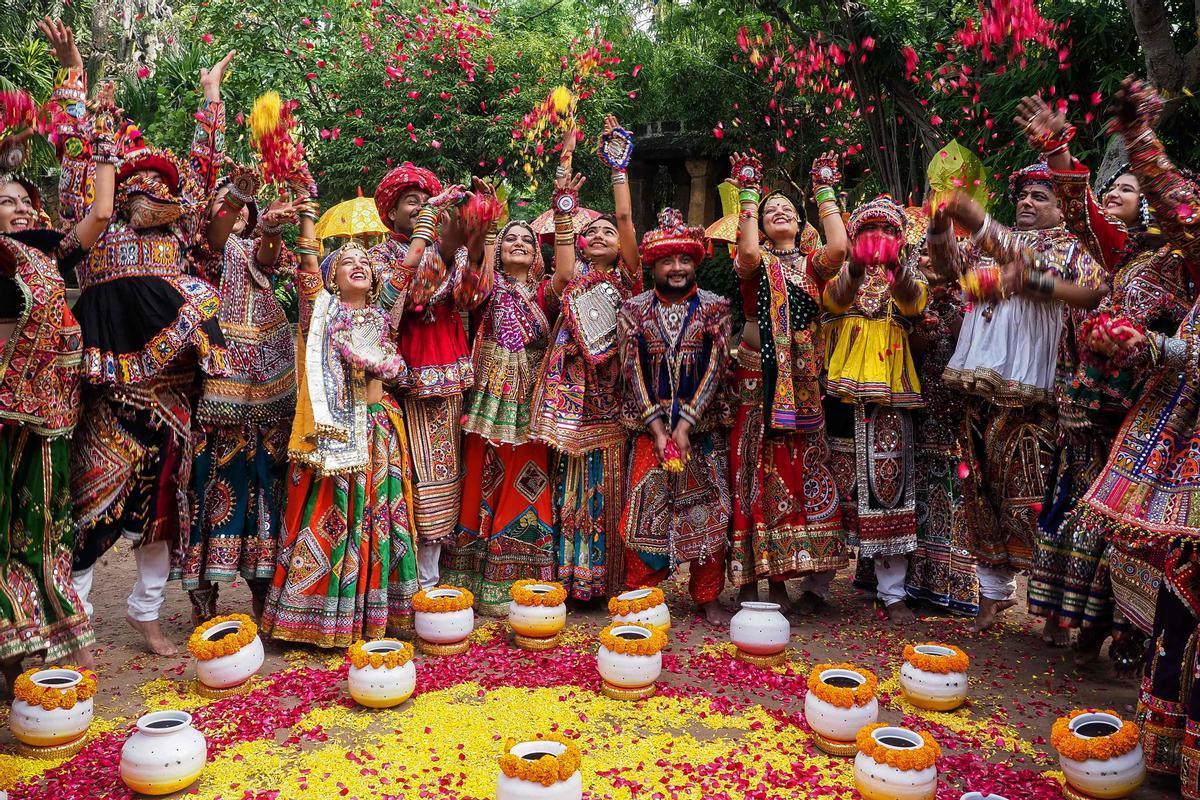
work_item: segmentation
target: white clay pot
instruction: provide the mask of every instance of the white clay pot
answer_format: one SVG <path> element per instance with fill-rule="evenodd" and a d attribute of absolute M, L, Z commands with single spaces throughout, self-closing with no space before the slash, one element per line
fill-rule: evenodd
<path fill-rule="evenodd" d="M 501 771 L 497 781 L 496 800 L 581 800 L 583 792 L 582 777 L 577 769 L 567 780 L 558 782 L 549 786 L 516 778 L 510 778 Z M 519 757 L 542 753 L 558 756 L 565 752 L 566 746 L 560 742 L 550 741 L 528 741 L 515 744 L 508 752 Z"/>
<path fill-rule="evenodd" d="M 878 762 L 861 752 L 855 757 L 854 766 L 855 784 L 863 800 L 934 800 L 937 789 L 937 771 L 934 765 L 921 770 L 901 770 Z M 872 735 L 883 747 L 891 747 L 881 738 L 892 737 L 909 741 L 915 749 L 924 745 L 922 738 L 912 731 L 895 727 L 885 727 L 873 731 Z"/>
<path fill-rule="evenodd" d="M 550 607 L 534 605 L 520 605 L 515 600 L 510 602 L 508 621 L 514 632 L 522 636 L 541 639 L 549 639 L 561 632 L 566 625 L 567 611 L 565 603 Z M 526 585 L 527 590 L 535 593 L 542 594 L 553 591 L 554 587 L 544 584 Z"/>
<path fill-rule="evenodd" d="M 623 615 L 613 615 L 612 621 L 622 623 L 639 623 L 651 625 L 666 633 L 671 627 L 671 618 L 669 610 L 664 602 L 635 613 Z M 644 588 L 626 591 L 617 596 L 618 600 L 626 601 L 639 600 L 648 596 L 652 593 L 651 589 Z"/>
<path fill-rule="evenodd" d="M 250 642 L 235 653 L 206 660 L 196 660 L 197 676 L 203 685 L 216 689 L 223 689 L 238 686 L 257 673 L 263 664 L 265 656 L 261 640 L 257 635 Z M 206 631 L 202 638 L 207 641 L 218 640 L 225 636 L 234 634 L 242 628 L 241 620 L 232 620 L 215 625 Z"/>
<path fill-rule="evenodd" d="M 960 797 L 960 800 L 1008 800 L 1008 798 L 993 794 L 985 794 L 978 792 L 967 792 Z"/>
<path fill-rule="evenodd" d="M 610 685 L 625 689 L 639 689 L 647 687 L 654 683 L 660 675 L 662 667 L 662 657 L 661 652 L 650 655 L 629 655 L 611 651 L 601 644 L 597 656 L 597 667 L 602 678 Z M 649 631 L 634 625 L 628 626 L 617 626 L 611 630 L 613 635 L 624 638 L 649 638 Z"/>
<path fill-rule="evenodd" d="M 1122 755 L 1102 761 L 1093 759 L 1077 761 L 1059 755 L 1060 765 L 1068 784 L 1086 795 L 1103 800 L 1114 800 L 1127 797 L 1139 788 L 1145 778 L 1145 770 L 1143 750 L 1140 744 L 1132 750 Z M 1107 723 L 1113 727 L 1113 731 L 1130 724 L 1113 715 L 1102 713 L 1087 713 L 1076 717 L 1070 722 L 1069 727 L 1073 734 L 1082 738 L 1092 738 L 1078 732 L 1079 728 L 1089 723 Z"/>
<path fill-rule="evenodd" d="M 812 730 L 827 739 L 839 742 L 853 742 L 860 728 L 878 722 L 879 708 L 878 700 L 874 697 L 864 705 L 847 708 L 836 706 L 820 698 L 810 690 L 806 695 L 804 705 L 805 718 Z M 854 671 L 841 669 L 829 669 L 821 672 L 819 678 L 824 682 L 830 679 L 841 678 L 852 680 L 861 685 L 864 681 L 863 677 Z"/>
<path fill-rule="evenodd" d="M 417 636 L 426 642 L 443 645 L 456 644 L 465 640 L 474 629 L 474 612 L 471 607 L 457 611 L 449 612 L 416 612 L 414 616 L 414 626 Z M 431 598 L 459 597 L 463 594 L 460 590 L 452 588 L 438 588 L 426 591 L 426 595 Z"/>
<path fill-rule="evenodd" d="M 913 705 L 926 710 L 937 711 L 947 711 L 959 708 L 967 700 L 969 683 L 967 674 L 963 672 L 938 673 L 921 670 L 906 661 L 902 666 L 900 672 L 900 684 L 905 696 Z M 914 649 L 918 652 L 927 656 L 946 657 L 954 655 L 954 651 L 935 645 L 917 645 Z"/>
<path fill-rule="evenodd" d="M 141 794 L 158 796 L 180 791 L 195 782 L 202 772 L 207 760 L 207 748 L 204 736 L 192 726 L 191 714 L 181 711 L 172 710 L 149 713 L 137 721 L 137 731 L 126 741 L 121 750 L 120 773 L 123 782 L 133 791 Z"/>
<path fill-rule="evenodd" d="M 790 625 L 786 617 L 781 613 L 779 604 L 766 602 L 748 601 L 742 603 L 739 611 L 733 617 L 730 626 L 730 638 L 737 647 L 745 653 L 757 656 L 770 656 L 783 652 L 790 640 Z"/>
<path fill-rule="evenodd" d="M 416 682 L 415 665 L 411 659 L 406 663 L 393 669 L 386 666 L 377 668 L 370 665 L 361 668 L 351 665 L 348 675 L 348 689 L 351 696 L 358 704 L 371 708 L 389 708 L 405 702 L 414 693 Z M 395 639 L 382 639 L 366 643 L 363 648 L 368 653 L 384 653 L 403 649 L 403 643 Z"/>
<path fill-rule="evenodd" d="M 13 701 L 9 717 L 9 726 L 14 738 L 27 745 L 38 747 L 50 747 L 69 743 L 77 740 L 87 733 L 93 718 L 94 704 L 92 698 L 77 701 L 71 709 L 56 708 L 48 711 L 39 705 L 33 706 L 19 699 Z M 37 685 L 63 690 L 71 689 L 82 681 L 82 674 L 74 670 L 54 668 L 37 671 L 30 678 Z"/>

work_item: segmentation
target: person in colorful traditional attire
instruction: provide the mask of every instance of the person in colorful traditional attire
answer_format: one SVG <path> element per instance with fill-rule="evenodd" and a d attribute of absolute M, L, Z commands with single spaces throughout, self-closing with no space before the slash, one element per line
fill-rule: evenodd
<path fill-rule="evenodd" d="M 731 413 L 725 391 L 732 320 L 728 300 L 696 287 L 695 269 L 705 256 L 704 229 L 686 227 L 678 210 L 668 208 L 659 214 L 659 227 L 645 234 L 640 258 L 651 266 L 656 287 L 623 303 L 618 322 L 618 336 L 625 387 L 623 417 L 635 434 L 629 458 L 627 502 L 620 522 L 626 557 L 627 588 L 652 587 L 668 577 L 681 563 L 689 564 L 689 592 L 710 625 L 727 626 L 732 616 L 717 600 L 724 584 L 725 554 L 732 506 L 728 476 L 728 429 Z"/>
<path fill-rule="evenodd" d="M 463 393 L 474 385 L 474 369 L 460 312 L 473 310 L 483 298 L 477 285 L 485 230 L 472 232 L 472 241 L 458 219 L 451 223 L 446 211 L 463 197 L 461 192 L 447 196 L 447 208 L 430 208 L 430 197 L 443 194 L 442 184 L 431 171 L 406 163 L 388 172 L 375 191 L 374 202 L 390 236 L 372 249 L 372 258 L 380 266 L 383 289 L 378 300 L 390 316 L 400 354 L 406 359 L 413 377 L 412 384 L 400 398 L 412 453 L 414 478 L 413 504 L 420 544 L 419 562 L 421 587 L 429 588 L 439 583 L 441 545 L 456 532 L 461 504 L 461 424 Z"/>
<path fill-rule="evenodd" d="M 620 421 L 621 367 L 617 357 L 617 312 L 622 302 L 641 290 L 641 272 L 626 171 L 633 146 L 632 138 L 610 115 L 601 139 L 600 154 L 611 169 L 616 216 L 604 215 L 589 223 L 582 231 L 582 252 L 577 251 L 575 223 L 581 176 L 569 176 L 576 135 L 572 130 L 566 137 L 553 200 L 556 262 L 552 288 L 563 300 L 533 397 L 530 435 L 558 452 L 554 489 L 559 525 L 555 544 L 559 578 L 574 599 L 584 602 L 614 594 L 624 589 L 624 558 L 618 533 L 623 495 L 626 433 Z"/>
<path fill-rule="evenodd" d="M 833 473 L 838 480 L 844 525 L 858 544 L 860 559 L 872 561 L 877 597 L 893 624 L 910 624 L 916 618 L 906 605 L 904 585 L 909 554 L 917 548 L 916 492 L 912 411 L 922 407 L 921 389 L 908 341 L 913 319 L 921 315 L 927 303 L 927 283 L 916 266 L 917 251 L 906 252 L 904 233 L 908 223 L 904 209 L 889 197 L 882 196 L 855 209 L 847 224 L 852 256 L 823 291 L 826 380 L 826 423 L 833 453 Z"/>
<path fill-rule="evenodd" d="M 295 259 L 282 245 L 283 224 L 296 213 L 289 203 L 271 206 L 260 221 L 254 197 L 261 181 L 249 170 L 237 168 L 218 185 L 208 204 L 208 227 L 196 256 L 198 272 L 217 287 L 221 298 L 219 319 L 230 353 L 230 375 L 205 377 L 196 413 L 197 435 L 193 485 L 196 505 L 187 546 L 172 571 L 191 597 L 195 625 L 215 616 L 219 585 L 242 575 L 250 588 L 255 618 L 260 617 L 275 567 L 275 552 L 286 491 L 287 447 L 296 401 L 294 334 L 274 291 L 274 279 L 290 281 L 295 272 Z M 315 252 L 315 242 L 305 243 Z"/>
<path fill-rule="evenodd" d="M 463 424 L 464 482 L 457 540 L 442 551 L 442 578 L 450 584 L 471 588 L 480 614 L 506 616 L 513 582 L 525 579 L 555 581 L 554 516 L 549 449 L 544 442 L 530 440 L 531 398 L 559 305 L 541 255 L 537 235 L 528 222 L 511 221 L 497 233 L 482 285 L 485 299 L 477 314 L 473 352 L 475 385 L 467 394 Z"/>
<path fill-rule="evenodd" d="M 972 520 L 991 513 L 991 506 L 970 500 L 978 498 L 975 473 L 967 468 L 966 455 L 971 446 L 966 412 L 961 394 L 946 387 L 941 377 L 954 352 L 965 309 L 959 286 L 927 266 L 921 267 L 929 287 L 929 302 L 909 338 L 917 363 L 924 408 L 914 412 L 917 548 L 911 555 L 904 587 L 910 600 L 929 603 L 954 613 L 973 617 L 978 614 L 979 588 L 976 563 L 969 546 Z M 922 251 L 926 248 L 924 231 L 917 237 L 909 236 L 910 243 Z M 986 515 L 984 525 L 995 525 Z"/>
<path fill-rule="evenodd" d="M 732 179 L 739 188 L 741 210 L 735 263 L 746 320 L 737 354 L 736 376 L 739 398 L 731 440 L 731 478 L 734 501 L 729 579 L 739 590 L 739 601 L 756 600 L 759 580 L 768 579 L 771 600 L 790 610 L 785 579 L 803 577 L 798 613 L 812 613 L 824 602 L 834 573 L 847 563 L 847 545 L 826 436 L 819 379 L 824 367 L 817 330 L 822 287 L 837 275 L 848 252 L 845 227 L 833 188 L 839 177 L 834 156 L 828 154 L 813 161 L 812 182 L 826 241 L 825 246 L 788 197 L 774 192 L 761 199 L 762 164 L 752 156 L 734 155 Z"/>
<path fill-rule="evenodd" d="M 1184 272 L 1182 253 L 1146 231 L 1150 222 L 1149 203 L 1140 190 L 1139 177 L 1123 165 L 1110 180 L 1102 204 L 1088 186 L 1089 171 L 1072 158 L 1068 148 L 1076 129 L 1037 97 L 1024 99 L 1020 118 L 1033 145 L 1044 151 L 1062 204 L 1067 227 L 1078 235 L 1092 256 L 1113 272 L 1113 290 L 1077 332 L 1075 346 L 1079 359 L 1059 395 L 1058 444 L 1048 497 L 1039 521 L 1041 530 L 1029 586 L 1029 611 L 1046 618 L 1058 628 L 1052 637 L 1062 643 L 1071 628 L 1080 628 L 1076 660 L 1082 664 L 1095 659 L 1110 630 L 1116 646 L 1110 653 L 1120 669 L 1140 663 L 1144 640 L 1120 614 L 1115 618 L 1104 524 L 1097 525 L 1079 501 L 1101 470 L 1123 417 L 1141 392 L 1142 382 L 1135 371 L 1118 368 L 1087 346 L 1088 331 L 1117 319 L 1163 334 L 1173 334 L 1189 309 L 1194 292 Z M 1155 596 L 1141 588 L 1133 596 L 1140 599 L 1139 628 L 1149 634 Z"/>
<path fill-rule="evenodd" d="M 1135 553 L 1158 552 L 1161 571 L 1151 637 L 1147 649 L 1137 714 L 1147 770 L 1179 777 L 1184 800 L 1200 800 L 1200 697 L 1195 676 L 1200 673 L 1200 529 L 1197 516 L 1200 494 L 1195 477 L 1200 471 L 1195 442 L 1200 438 L 1200 303 L 1195 303 L 1173 336 L 1123 323 L 1097 331 L 1093 344 L 1121 365 L 1150 374 L 1143 393 L 1127 415 L 1105 466 L 1083 499 L 1089 513 L 1103 523 L 1114 550 L 1128 548 Z M 1167 157 L 1153 129 L 1163 104 L 1153 89 L 1128 78 L 1116 96 L 1116 124 L 1128 148 L 1132 167 L 1155 212 L 1156 220 L 1168 241 L 1178 248 L 1193 281 L 1200 267 L 1200 184 L 1183 176 Z"/>
<path fill-rule="evenodd" d="M 0 563 L 0 665 L 11 687 L 25 657 L 39 655 L 49 664 L 69 656 L 75 665 L 93 666 L 90 646 L 96 638 L 71 579 L 70 566 L 75 536 L 69 480 L 69 444 L 80 410 L 80 329 L 68 305 L 60 269 L 80 257 L 106 229 L 112 213 L 116 163 L 115 114 L 110 83 L 102 90 L 80 133 L 90 132 L 89 143 L 94 163 L 94 199 L 87 213 L 66 236 L 43 228 L 39 221 L 40 197 L 30 182 L 0 173 L 0 465 L 0 534 L 5 548 Z M 0 152 L 10 151 L 9 142 L 0 141 Z"/>
<path fill-rule="evenodd" d="M 70 471 L 74 510 L 81 534 L 73 561 L 73 581 L 85 609 L 92 613 L 88 603 L 96 562 L 123 534 L 133 539 L 139 577 L 128 600 L 128 622 L 143 635 L 151 652 L 171 656 L 177 649 L 161 632 L 158 618 L 172 557 L 185 543 L 191 520 L 189 497 L 193 457 L 191 392 L 198 373 L 224 374 L 229 363 L 217 317 L 219 298 L 207 282 L 188 274 L 188 251 L 204 223 L 204 199 L 212 185 L 223 140 L 224 110 L 218 89 L 233 52 L 211 69 L 200 70 L 205 98 L 187 165 L 168 152 L 148 148 L 133 125 L 123 129 L 113 220 L 79 266 L 81 294 L 73 309 L 82 330 L 83 411 L 72 444 Z M 65 68 L 51 98 L 67 120 L 57 132 L 61 164 L 60 194 L 64 219 L 69 225 L 85 216 L 92 182 L 90 149 L 70 129 L 81 121 L 86 92 L 81 59 L 61 29 L 47 30 Z"/>
<path fill-rule="evenodd" d="M 965 315 L 957 346 L 943 376 L 946 384 L 977 397 L 971 409 L 974 451 L 967 468 L 978 471 L 974 484 L 992 511 L 972 519 L 972 551 L 977 559 L 981 599 L 975 627 L 982 630 L 991 626 L 996 614 L 1015 604 L 1016 571 L 1031 569 L 1039 515 L 1053 457 L 1056 376 L 1070 374 L 1077 362 L 1072 334 L 1084 309 L 1095 308 L 1107 291 L 1104 268 L 1087 253 L 1076 236 L 1062 228 L 1062 214 L 1047 165 L 1040 162 L 1013 173 L 1010 184 L 1017 211 L 1015 231 L 1000 224 L 967 195 L 955 191 L 935 211 L 928 238 L 931 264 L 946 277 L 962 281 L 973 306 Z M 970 243 L 960 247 L 953 235 L 952 220 L 972 234 Z"/>
<path fill-rule="evenodd" d="M 298 363 L 299 398 L 289 444 L 292 462 L 277 562 L 262 621 L 262 631 L 274 639 L 340 648 L 412 627 L 412 599 L 419 587 L 409 454 L 400 406 L 384 389 L 385 380 L 401 388 L 412 383 L 413 376 L 392 341 L 385 314 L 375 304 L 380 268 L 359 244 L 351 242 L 328 257 L 320 273 L 314 249 L 302 245 L 298 278 L 304 351 Z M 313 214 L 301 216 L 301 242 L 313 241 Z"/>

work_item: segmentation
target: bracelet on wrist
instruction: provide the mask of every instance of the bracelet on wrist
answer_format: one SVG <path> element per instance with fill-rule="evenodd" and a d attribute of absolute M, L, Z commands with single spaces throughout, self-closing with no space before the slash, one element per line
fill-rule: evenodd
<path fill-rule="evenodd" d="M 751 203 L 757 206 L 760 199 L 760 192 L 755 188 L 745 187 L 739 190 L 739 203 Z"/>
<path fill-rule="evenodd" d="M 821 186 L 816 191 L 814 196 L 817 203 L 820 204 L 826 202 L 836 202 L 836 194 L 832 188 L 827 186 Z"/>
<path fill-rule="evenodd" d="M 611 181 L 614 186 L 628 183 L 627 182 L 627 176 L 625 172 L 614 170 L 611 176 Z"/>

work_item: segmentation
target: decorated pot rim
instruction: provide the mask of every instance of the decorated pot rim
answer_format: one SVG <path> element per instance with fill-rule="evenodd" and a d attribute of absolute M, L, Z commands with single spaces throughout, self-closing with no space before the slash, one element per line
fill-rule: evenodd
<path fill-rule="evenodd" d="M 869 705 L 876 697 L 878 689 L 878 678 L 870 671 L 848 663 L 824 663 L 814 665 L 808 675 L 806 682 L 808 691 L 818 699 L 837 707 L 845 709 Z M 838 687 L 824 682 L 823 676 L 833 671 L 841 671 L 857 677 L 861 680 L 854 688 Z"/>
<path fill-rule="evenodd" d="M 1073 735 L 1082 739 L 1089 739 L 1102 738 L 1116 734 L 1125 724 L 1123 720 L 1116 715 L 1105 712 L 1086 712 L 1071 719 L 1067 727 Z M 1114 726 L 1114 731 L 1096 736 L 1091 736 L 1077 732 L 1077 728 L 1090 722 L 1106 722 Z"/>
<path fill-rule="evenodd" d="M 818 680 L 827 685 L 833 686 L 833 684 L 827 684 L 826 677 L 844 677 L 855 681 L 857 686 L 861 686 L 867 682 L 866 677 L 857 671 L 841 668 L 830 668 L 821 671 L 818 675 Z M 852 687 L 835 687 L 849 689 Z"/>
<path fill-rule="evenodd" d="M 916 652 L 926 656 L 943 658 L 956 655 L 955 651 L 947 646 L 934 644 L 923 644 L 913 646 Z"/>
<path fill-rule="evenodd" d="M 445 598 L 455 598 L 460 597 L 464 594 L 461 590 L 454 588 L 436 588 L 426 592 L 427 596 L 432 599 Z"/>
<path fill-rule="evenodd" d="M 473 607 L 475 599 L 473 593 L 466 588 L 444 584 L 428 589 L 422 589 L 415 594 L 412 601 L 414 612 L 419 613 L 450 613 L 464 611 Z"/>
<path fill-rule="evenodd" d="M 941 749 L 934 738 L 927 733 L 884 723 L 875 723 L 861 728 L 856 737 L 856 743 L 861 754 L 880 764 L 885 764 L 901 771 L 920 771 L 934 767 L 941 754 Z M 907 747 L 898 747 L 882 741 L 883 737 L 893 737 L 903 739 L 913 746 Z"/>
<path fill-rule="evenodd" d="M 744 601 L 739 604 L 741 609 L 756 611 L 779 611 L 781 608 L 781 604 L 763 601 Z"/>
<path fill-rule="evenodd" d="M 637 635 L 633 639 L 650 639 L 653 632 L 640 625 L 624 624 L 619 624 L 612 627 L 609 632 L 614 636 L 627 639 L 630 637 L 621 636 L 622 633 L 632 633 Z"/>
<path fill-rule="evenodd" d="M 654 588 L 639 588 L 625 591 L 617 595 L 617 599 L 624 601 L 639 600 L 651 596 L 654 592 Z"/>
<path fill-rule="evenodd" d="M 895 726 L 876 728 L 871 733 L 872 738 L 881 746 L 893 750 L 903 751 L 916 749 L 924 746 L 924 741 L 919 733 L 906 728 Z M 897 747 L 881 740 L 887 736 L 903 739 L 910 743 L 912 747 Z"/>
<path fill-rule="evenodd" d="M 367 642 L 362 646 L 365 651 L 369 653 L 384 653 L 404 650 L 406 643 L 398 639 L 392 638 L 383 638 Z"/>
<path fill-rule="evenodd" d="M 510 754 L 522 757 L 530 753 L 544 751 L 555 757 L 562 755 L 567 749 L 567 744 L 553 740 L 534 739 L 525 741 L 519 742 L 507 750 Z"/>
<path fill-rule="evenodd" d="M 504 751 L 499 760 L 502 773 L 510 778 L 538 783 L 547 787 L 569 779 L 581 768 L 581 750 L 571 741 L 551 734 L 540 738 L 518 742 L 512 739 L 506 741 Z M 524 758 L 524 755 L 539 752 L 546 754 L 536 760 Z"/>
<path fill-rule="evenodd" d="M 599 635 L 600 646 L 611 652 L 632 656 L 654 656 L 668 645 L 667 635 L 657 628 L 646 623 L 630 622 L 614 622 L 603 629 Z M 636 635 L 628 638 L 620 635 L 622 633 L 631 633 Z"/>
<path fill-rule="evenodd" d="M 922 671 L 938 674 L 967 673 L 970 667 L 970 658 L 967 653 L 957 646 L 935 642 L 926 642 L 918 644 L 906 644 L 903 651 L 905 662 L 912 667 Z"/>
<path fill-rule="evenodd" d="M 219 634 L 223 634 L 227 632 L 236 632 L 242 630 L 243 624 L 241 620 L 226 620 L 206 630 L 200 637 L 206 641 L 212 641 Z"/>
<path fill-rule="evenodd" d="M 84 677 L 82 673 L 73 669 L 57 667 L 36 670 L 29 678 L 33 683 L 44 688 L 64 690 L 77 686 L 82 682 Z M 46 683 L 45 680 L 52 677 L 65 677 L 69 679 L 70 683 Z"/>
<path fill-rule="evenodd" d="M 159 736 L 176 732 L 192 726 L 192 716 L 187 712 L 180 710 L 164 710 L 149 713 L 139 718 L 136 724 L 138 731 L 146 735 Z M 176 723 L 167 727 L 151 727 L 154 723 L 169 722 Z"/>
<path fill-rule="evenodd" d="M 610 614 L 614 616 L 627 616 L 640 613 L 661 605 L 665 605 L 665 596 L 658 587 L 642 587 L 625 591 L 610 599 L 608 605 Z"/>
<path fill-rule="evenodd" d="M 984 794 L 980 792 L 972 791 L 963 794 L 959 800 L 1009 800 L 1001 795 L 993 794 Z"/>
<path fill-rule="evenodd" d="M 1125 722 L 1113 709 L 1100 710 L 1078 710 L 1055 721 L 1051 731 L 1051 743 L 1061 758 L 1073 761 L 1085 761 L 1091 759 L 1102 761 L 1121 756 L 1140 747 L 1140 729 L 1135 725 Z M 1096 736 L 1078 733 L 1077 728 L 1090 722 L 1103 722 L 1116 728 L 1110 732 Z"/>

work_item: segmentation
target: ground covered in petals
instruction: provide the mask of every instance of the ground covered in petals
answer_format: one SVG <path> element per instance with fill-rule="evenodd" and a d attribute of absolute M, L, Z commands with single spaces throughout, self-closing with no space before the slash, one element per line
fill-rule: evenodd
<path fill-rule="evenodd" d="M 417 655 L 418 688 L 414 698 L 395 709 L 376 711 L 356 707 L 346 694 L 344 654 L 271 647 L 261 680 L 245 695 L 211 702 L 189 692 L 193 672 L 187 658 L 157 659 L 137 653 L 137 641 L 121 627 L 122 597 L 100 608 L 99 637 L 113 643 L 101 653 L 97 720 L 84 751 L 65 761 L 34 761 L 14 755 L 6 731 L 0 756 L 0 786 L 15 800 L 85 800 L 132 797 L 116 775 L 120 748 L 138 714 L 168 708 L 188 710 L 208 740 L 210 762 L 198 783 L 180 795 L 216 800 L 494 798 L 498 756 L 504 739 L 554 733 L 574 738 L 581 748 L 585 797 L 591 800 L 712 800 L 744 798 L 856 798 L 849 760 L 830 758 L 816 750 L 802 713 L 807 669 L 817 662 L 848 661 L 875 671 L 880 677 L 882 719 L 930 732 L 943 748 L 938 800 L 955 800 L 967 789 L 1032 800 L 1062 796 L 1047 742 L 1053 718 L 1072 708 L 1103 705 L 1129 717 L 1135 697 L 1133 681 L 1111 681 L 1102 665 L 1086 676 L 1071 673 L 1069 653 L 1047 649 L 1035 635 L 1036 621 L 1016 613 L 996 632 L 974 637 L 964 620 L 924 613 L 918 626 L 901 632 L 880 621 L 865 600 L 841 581 L 836 606 L 825 616 L 793 630 L 793 645 L 786 665 L 766 670 L 738 661 L 723 636 L 698 623 L 677 584 L 668 592 L 676 619 L 657 697 L 641 702 L 613 701 L 602 695 L 595 665 L 596 635 L 607 619 L 602 609 L 574 613 L 559 649 L 541 655 L 515 650 L 502 623 L 481 621 L 467 654 L 436 659 Z M 954 642 L 972 655 L 972 699 L 965 708 L 949 713 L 922 712 L 903 701 L 896 678 L 904 643 L 933 640 Z M 98 586 L 124 586 L 132 577 L 128 561 L 118 552 L 101 568 L 115 580 Z M 171 596 L 172 638 L 182 643 L 188 626 L 181 597 Z M 237 586 L 223 595 L 222 611 L 238 610 L 246 589 Z M 1136 798 L 1173 797 L 1165 787 L 1144 786 Z"/>

